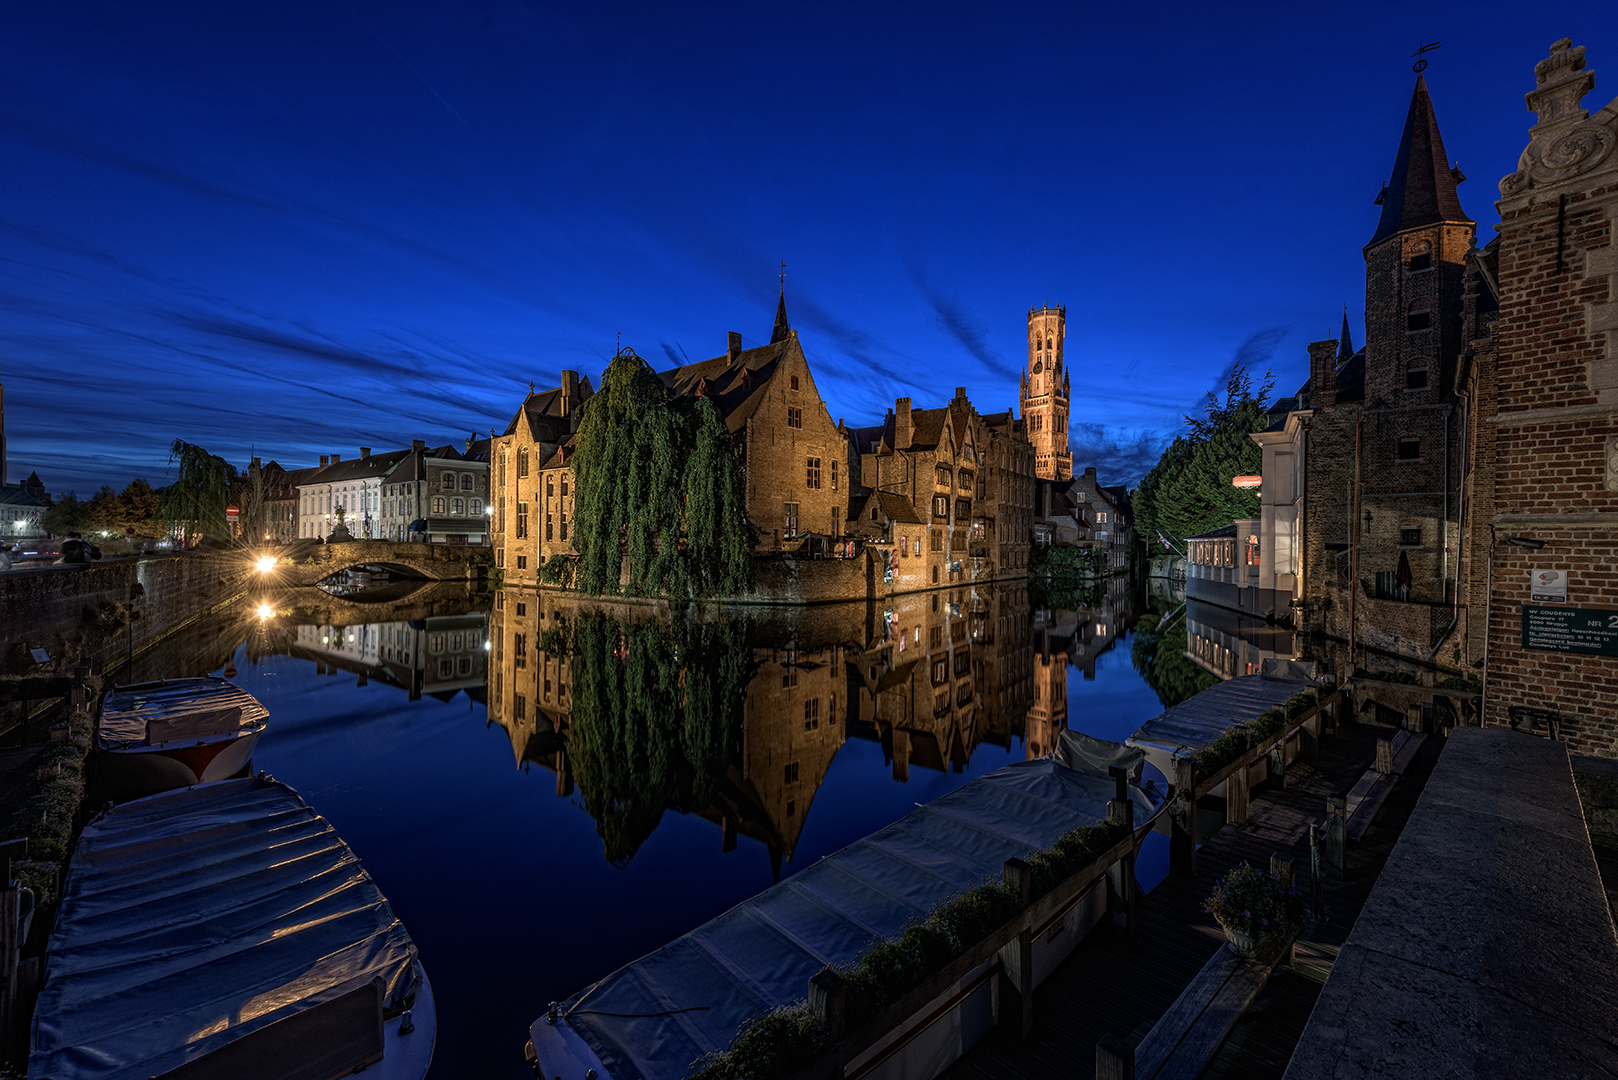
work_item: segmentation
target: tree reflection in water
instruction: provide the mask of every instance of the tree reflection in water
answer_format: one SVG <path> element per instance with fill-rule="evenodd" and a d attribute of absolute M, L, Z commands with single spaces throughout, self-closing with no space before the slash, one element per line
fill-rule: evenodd
<path fill-rule="evenodd" d="M 572 620 L 568 648 L 573 676 L 571 714 L 565 740 L 566 754 L 584 807 L 594 820 L 609 862 L 624 866 L 657 827 L 665 809 L 699 813 L 714 803 L 739 746 L 742 714 L 751 658 L 743 623 L 621 622 L 600 613 L 586 613 Z"/>

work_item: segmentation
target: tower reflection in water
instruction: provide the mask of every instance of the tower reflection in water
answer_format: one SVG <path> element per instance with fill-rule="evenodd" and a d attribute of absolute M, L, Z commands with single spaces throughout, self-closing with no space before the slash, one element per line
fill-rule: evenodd
<path fill-rule="evenodd" d="M 488 717 L 509 735 L 516 765 L 554 773 L 556 795 L 574 800 L 591 814 L 609 862 L 628 862 L 668 811 L 698 815 L 715 824 L 726 852 L 746 836 L 768 847 L 776 874 L 797 848 L 809 812 L 835 757 L 850 738 L 879 744 L 894 781 L 907 782 L 915 770 L 963 774 L 984 743 L 1031 758 L 1049 753 L 1067 722 L 1068 662 L 1093 674 L 1095 655 L 1111 647 L 1129 619 L 1124 605 L 1070 612 L 1033 609 L 1025 587 L 955 589 L 858 604 L 782 612 L 677 614 L 637 605 L 590 603 L 549 593 L 503 589 L 490 616 Z"/>

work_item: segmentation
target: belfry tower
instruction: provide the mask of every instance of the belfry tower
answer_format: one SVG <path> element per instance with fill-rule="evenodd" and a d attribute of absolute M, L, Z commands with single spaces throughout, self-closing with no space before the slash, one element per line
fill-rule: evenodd
<path fill-rule="evenodd" d="M 1030 308 L 1028 316 L 1028 359 L 1020 389 L 1021 415 L 1025 422 L 1027 435 L 1034 448 L 1036 475 L 1043 479 L 1062 481 L 1072 478 L 1072 460 L 1069 441 L 1069 380 L 1064 361 L 1065 306 Z"/>

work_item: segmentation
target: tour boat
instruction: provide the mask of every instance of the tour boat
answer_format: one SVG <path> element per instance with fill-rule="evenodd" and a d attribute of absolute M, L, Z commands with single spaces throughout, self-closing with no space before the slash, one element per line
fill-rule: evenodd
<path fill-rule="evenodd" d="M 228 680 L 214 677 L 163 680 L 116 687 L 104 694 L 97 723 L 95 755 L 100 777 L 110 790 L 129 795 L 148 795 L 194 784 L 230 778 L 248 769 L 258 737 L 267 726 L 268 712 L 257 699 Z"/>
<path fill-rule="evenodd" d="M 411 937 L 353 851 L 293 788 L 262 776 L 193 786 L 112 806 L 85 826 L 70 864 L 45 962 L 44 981 L 31 1029 L 28 1075 L 56 1080 L 274 1080 L 341 1077 L 360 1072 L 384 1080 L 424 1080 L 437 1040 L 433 996 Z"/>

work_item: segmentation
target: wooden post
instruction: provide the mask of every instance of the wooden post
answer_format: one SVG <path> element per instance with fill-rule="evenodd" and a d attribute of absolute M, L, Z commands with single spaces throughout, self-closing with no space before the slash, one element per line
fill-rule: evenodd
<path fill-rule="evenodd" d="M 1033 1024 L 1033 984 L 1032 927 L 1024 929 L 1000 951 L 1001 967 L 1000 1023 L 1009 1031 L 1015 1032 L 1025 1042 L 1031 1033 Z M 1026 910 L 1032 901 L 1032 868 L 1023 860 L 1013 858 L 1003 864 L 1003 881 L 1018 897 L 1022 909 Z"/>
<path fill-rule="evenodd" d="M 1323 718 L 1324 708 L 1312 718 L 1304 722 L 1299 729 L 1299 757 L 1306 761 L 1315 759 L 1318 755 L 1319 749 L 1319 738 L 1324 722 Z"/>
<path fill-rule="evenodd" d="M 822 1024 L 828 1044 L 834 1044 L 843 1038 L 845 1031 L 846 983 L 834 970 L 828 968 L 822 970 L 808 980 L 807 1000 L 811 1011 Z"/>
<path fill-rule="evenodd" d="M 1389 776 L 1392 772 L 1392 745 L 1390 740 L 1384 739 L 1377 739 L 1375 753 L 1375 767 L 1378 773 Z"/>
<path fill-rule="evenodd" d="M 1327 807 L 1329 819 L 1322 852 L 1326 863 L 1340 880 L 1346 875 L 1347 847 L 1346 822 L 1346 793 L 1337 793 L 1327 797 Z"/>
<path fill-rule="evenodd" d="M 1135 856 L 1132 852 L 1119 860 L 1108 872 L 1109 904 L 1113 914 L 1113 923 L 1127 943 L 1136 940 L 1135 900 L 1137 895 L 1135 875 Z M 1133 834 L 1134 828 L 1133 802 L 1126 798 L 1110 800 L 1108 804 L 1108 819 L 1123 821 Z"/>
<path fill-rule="evenodd" d="M 1295 878 L 1294 861 L 1292 857 L 1276 853 L 1271 856 L 1269 864 L 1269 873 L 1279 881 L 1284 887 L 1289 889 L 1294 886 Z"/>
<path fill-rule="evenodd" d="M 1196 780 L 1194 765 L 1190 760 L 1175 761 L 1177 807 L 1171 809 L 1170 866 L 1172 873 L 1195 877 L 1196 870 L 1197 829 L 1195 792 Z"/>
<path fill-rule="evenodd" d="M 1248 821 L 1249 797 L 1249 765 L 1243 764 L 1230 775 L 1225 784 L 1226 790 L 1226 823 L 1234 825 L 1246 825 Z"/>
<path fill-rule="evenodd" d="M 1122 1037 L 1110 1031 L 1097 1042 L 1095 1073 L 1096 1080 L 1135 1080 L 1135 1047 Z"/>
<path fill-rule="evenodd" d="M 1269 779 L 1273 787 L 1277 790 L 1286 790 L 1286 757 L 1285 742 L 1284 740 L 1268 753 L 1268 765 Z"/>
<path fill-rule="evenodd" d="M 18 1026 L 18 967 L 20 950 L 23 944 L 19 937 L 21 889 L 13 879 L 11 865 L 13 859 L 26 857 L 26 840 L 17 840 L 0 845 L 0 1059 L 9 1063 L 17 1060 L 16 1034 Z"/>

